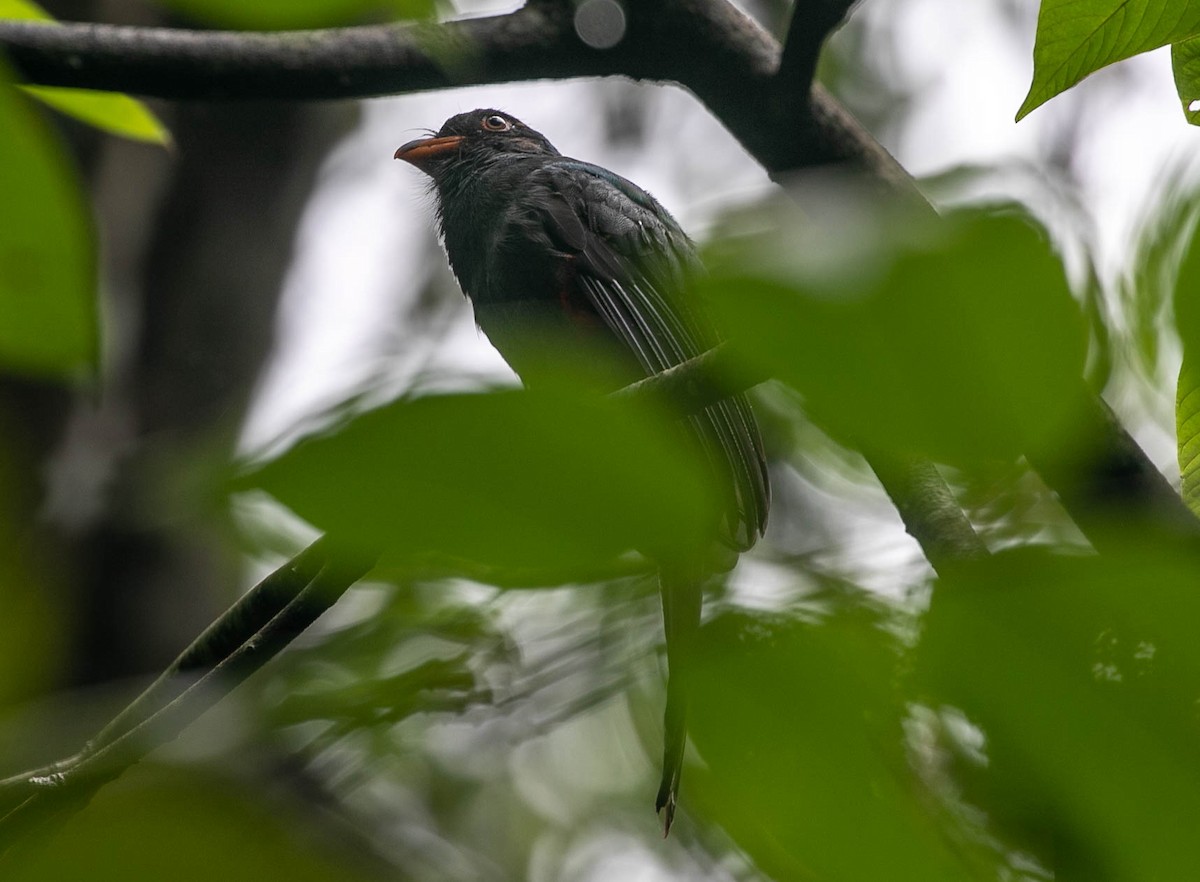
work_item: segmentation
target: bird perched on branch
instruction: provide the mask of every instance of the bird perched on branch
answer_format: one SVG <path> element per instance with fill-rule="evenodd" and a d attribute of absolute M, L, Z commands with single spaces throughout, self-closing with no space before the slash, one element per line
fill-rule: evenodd
<path fill-rule="evenodd" d="M 480 109 L 450 117 L 435 134 L 405 143 L 394 153 L 432 178 L 440 230 L 451 267 L 473 307 L 478 325 L 527 386 L 539 386 L 568 371 L 588 373 L 601 388 L 613 389 L 683 362 L 715 346 L 720 339 L 687 287 L 698 266 L 694 246 L 669 213 L 643 189 L 607 169 L 561 155 L 545 137 L 505 111 Z M 689 433 L 702 449 L 723 490 L 725 502 L 721 525 L 714 525 L 714 540 L 738 552 L 750 548 L 764 529 L 770 499 L 766 465 L 758 429 L 746 399 L 739 394 L 686 419 Z M 663 773 L 656 804 L 668 832 L 675 812 L 686 734 L 688 660 L 699 628 L 703 567 L 659 560 L 669 670 Z"/>

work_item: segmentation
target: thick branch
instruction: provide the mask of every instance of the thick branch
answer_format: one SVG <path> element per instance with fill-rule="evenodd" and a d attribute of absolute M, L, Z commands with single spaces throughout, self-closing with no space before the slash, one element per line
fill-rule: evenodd
<path fill-rule="evenodd" d="M 723 0 L 666 0 L 630 4 L 627 37 L 611 50 L 595 50 L 579 41 L 572 24 L 573 4 L 559 0 L 533 0 L 514 13 L 438 24 L 389 25 L 270 34 L 142 28 L 92 24 L 48 24 L 0 21 L 0 45 L 21 77 L 32 83 L 121 91 L 168 99 L 245 99 L 304 100 L 369 97 L 459 86 L 552 78 L 621 75 L 643 80 L 676 82 L 692 90 L 772 173 L 840 160 L 863 161 L 873 171 L 900 180 L 904 173 L 826 91 L 814 90 L 812 114 L 762 99 L 773 91 L 780 55 L 778 44 L 751 19 Z M 789 92 L 804 95 L 808 87 L 789 79 Z M 808 30 L 807 41 L 819 43 L 823 36 Z"/>
<path fill-rule="evenodd" d="M 169 99 L 235 99 L 302 100 L 367 97 L 483 82 L 498 82 L 556 74 L 539 72 L 563 41 L 563 20 L 544 4 L 532 4 L 515 13 L 436 25 L 387 25 L 300 32 L 254 33 L 131 27 L 94 24 L 0 22 L 0 42 L 21 77 L 38 84 L 113 90 Z"/>
<path fill-rule="evenodd" d="M 821 50 L 829 34 L 841 24 L 856 0 L 795 0 L 777 76 L 778 90 L 785 101 L 790 95 L 793 100 L 803 99 L 813 82 Z"/>
<path fill-rule="evenodd" d="M 975 531 L 941 474 L 931 461 L 914 458 L 900 459 L 877 451 L 863 453 L 899 513 L 907 531 L 920 545 L 926 558 L 937 573 L 944 577 L 965 562 L 985 557 L 989 554 L 987 547 Z"/>

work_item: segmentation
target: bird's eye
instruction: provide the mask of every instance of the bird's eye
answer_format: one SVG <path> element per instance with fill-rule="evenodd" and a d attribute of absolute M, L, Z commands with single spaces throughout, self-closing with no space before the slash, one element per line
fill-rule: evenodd
<path fill-rule="evenodd" d="M 492 131 L 507 131 L 512 128 L 511 124 L 505 117 L 498 115 L 491 115 L 484 118 L 482 125 L 486 129 Z"/>

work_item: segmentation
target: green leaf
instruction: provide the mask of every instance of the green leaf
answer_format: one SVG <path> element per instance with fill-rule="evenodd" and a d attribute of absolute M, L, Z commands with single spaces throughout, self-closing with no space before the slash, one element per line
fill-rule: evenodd
<path fill-rule="evenodd" d="M 48 560 L 42 545 L 30 541 L 28 502 L 31 488 L 39 479 L 29 473 L 29 450 L 0 428 L 0 606 L 5 612 L 0 618 L 0 712 L 8 714 L 13 706 L 56 686 L 69 645 L 68 614 L 62 601 L 66 586 L 61 583 L 56 562 Z"/>
<path fill-rule="evenodd" d="M 49 106 L 84 123 L 107 132 L 134 140 L 167 146 L 172 142 L 169 131 L 143 103 L 124 94 L 78 89 L 40 86 L 22 86 L 22 90 Z"/>
<path fill-rule="evenodd" d="M 332 434 L 305 440 L 276 460 L 235 479 L 234 490 L 262 488 L 314 525 L 355 550 L 404 558 L 439 555 L 503 567 L 586 566 L 633 549 L 650 554 L 690 552 L 711 538 L 716 520 L 710 481 L 677 426 L 625 407 L 559 394 L 549 395 L 507 391 L 425 397 L 400 401 L 356 417 Z"/>
<path fill-rule="evenodd" d="M 331 27 L 369 19 L 389 20 L 432 17 L 436 7 L 436 0 L 257 0 L 253 4 L 240 0 L 158 0 L 160 5 L 216 26 L 252 30 L 274 30 Z"/>
<path fill-rule="evenodd" d="M 95 270 L 91 221 L 72 168 L 60 148 L 0 73 L 0 190 L 0 369 L 47 376 L 75 376 L 95 368 L 98 355 Z"/>
<path fill-rule="evenodd" d="M 1124 880 L 1194 878 L 1198 868 L 1194 820 L 1200 813 L 1200 763 L 1195 748 L 1200 731 L 1196 710 L 1200 691 L 1200 646 L 1194 637 L 1200 606 L 1194 555 L 1132 535 L 1128 551 L 1106 550 L 1104 558 L 1055 555 L 1026 548 L 971 565 L 939 587 L 924 623 L 916 676 L 929 708 L 952 708 L 979 730 L 975 750 L 961 750 L 948 743 L 935 745 L 963 798 L 987 812 L 1013 848 L 1041 855 L 1057 878 Z"/>
<path fill-rule="evenodd" d="M 904 754 L 904 702 L 895 688 L 900 670 L 898 641 L 885 630 L 885 619 L 863 607 L 840 610 L 814 623 L 754 613 L 724 613 L 703 627 L 689 713 L 689 728 L 705 768 L 688 768 L 683 777 L 688 807 L 717 822 L 771 879 L 890 880 L 894 882 L 945 882 L 997 878 L 995 871 L 971 873 L 984 857 L 958 837 L 954 847 Z"/>
<path fill-rule="evenodd" d="M 217 878 L 227 882 L 253 882 L 273 878 L 299 882 L 365 882 L 382 878 L 374 863 L 362 860 L 362 847 L 347 836 L 326 836 L 304 802 L 292 795 L 278 796 L 229 775 L 184 766 L 174 767 L 144 763 L 124 775 L 119 786 L 106 787 L 55 836 L 53 848 L 35 849 L 5 876 L 14 882 L 51 882 L 55 880 L 86 879 L 90 882 L 121 882 L 168 879 L 189 882 Z"/>
<path fill-rule="evenodd" d="M 1200 125 L 1200 37 L 1175 43 L 1172 47 L 1172 64 L 1175 83 L 1185 117 L 1191 125 Z"/>
<path fill-rule="evenodd" d="M 856 225 L 837 231 L 836 238 L 858 246 L 848 253 L 831 257 L 828 241 L 809 241 L 804 230 L 784 226 L 762 244 L 713 267 L 710 296 L 735 347 L 760 369 L 791 384 L 804 394 L 808 413 L 839 439 L 858 449 L 883 449 L 966 465 L 988 459 L 1010 460 L 1030 451 L 1056 450 L 1073 435 L 1077 413 L 1071 404 L 1080 398 L 1086 336 L 1080 311 L 1070 294 L 1060 262 L 1034 226 L 1015 216 L 962 214 L 934 227 L 912 221 L 881 223 L 883 234 Z"/>
<path fill-rule="evenodd" d="M 1131 56 L 1200 35 L 1200 6 L 1190 0 L 1043 0 L 1039 14 L 1034 52 L 1034 76 L 1029 92 L 1017 114 L 1018 120 L 1054 96 L 1066 90 L 1100 68 Z"/>
<path fill-rule="evenodd" d="M 47 21 L 53 21 L 53 17 L 32 0 L 0 0 L 0 19 Z"/>

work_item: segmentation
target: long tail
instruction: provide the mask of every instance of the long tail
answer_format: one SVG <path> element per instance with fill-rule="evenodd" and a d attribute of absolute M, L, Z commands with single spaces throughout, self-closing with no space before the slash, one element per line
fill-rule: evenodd
<path fill-rule="evenodd" d="M 687 735 L 687 716 L 690 688 L 690 680 L 701 616 L 702 578 L 696 567 L 663 564 L 660 569 L 660 587 L 663 610 L 668 664 L 667 698 L 664 719 L 664 750 L 662 776 L 655 806 L 663 822 L 664 837 L 669 833 L 675 814 Z"/>

